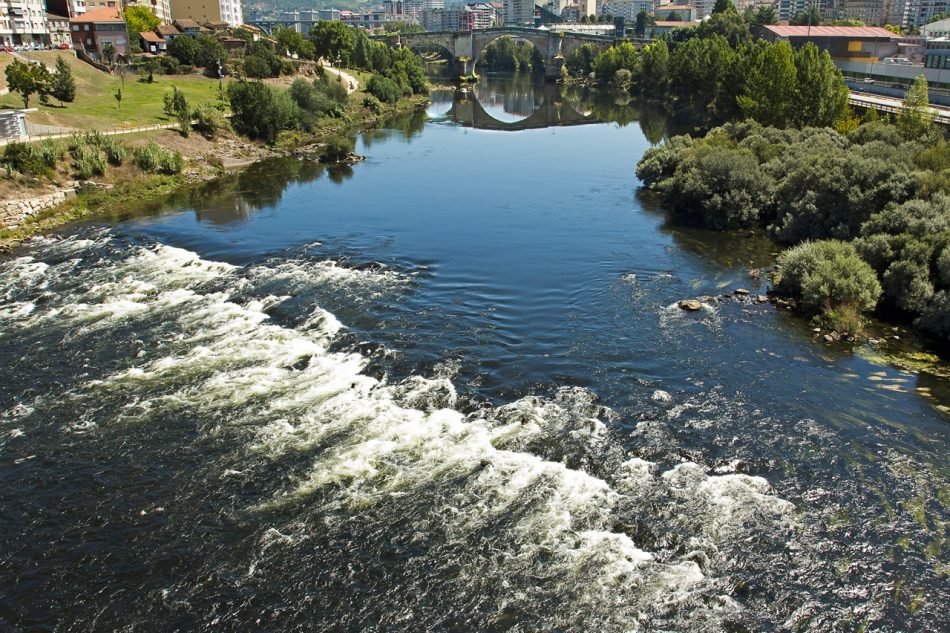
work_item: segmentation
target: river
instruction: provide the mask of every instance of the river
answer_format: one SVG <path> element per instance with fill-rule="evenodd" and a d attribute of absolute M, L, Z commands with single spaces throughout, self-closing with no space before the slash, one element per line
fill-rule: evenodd
<path fill-rule="evenodd" d="M 947 631 L 950 606 L 950 432 L 947 381 L 889 366 L 872 346 L 822 343 L 805 322 L 772 306 L 732 296 L 690 314 L 676 308 L 678 299 L 765 289 L 748 271 L 770 266 L 775 246 L 761 237 L 678 228 L 637 184 L 635 162 L 663 134 L 664 118 L 647 108 L 552 91 L 528 78 L 484 77 L 470 96 L 436 90 L 428 110 L 358 139 L 364 164 L 329 168 L 293 159 L 272 161 L 123 213 L 122 221 L 85 223 L 33 240 L 0 262 L 0 626 L 14 630 L 531 631 Z"/>

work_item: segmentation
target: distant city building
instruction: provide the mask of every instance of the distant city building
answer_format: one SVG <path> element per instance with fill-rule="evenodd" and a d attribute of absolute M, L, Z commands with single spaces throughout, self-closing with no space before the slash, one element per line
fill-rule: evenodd
<path fill-rule="evenodd" d="M 85 13 L 87 8 L 86 4 L 86 0 L 47 0 L 47 12 L 69 18 Z"/>
<path fill-rule="evenodd" d="M 924 64 L 926 68 L 950 69 L 950 38 L 946 36 L 927 41 L 925 45 L 924 58 Z"/>
<path fill-rule="evenodd" d="M 43 0 L 0 0 L 0 39 L 6 45 L 42 45 L 48 43 L 47 9 Z"/>
<path fill-rule="evenodd" d="M 688 22 L 698 18 L 697 7 L 691 4 L 685 5 L 677 5 L 669 4 L 655 9 L 654 14 L 657 21 L 667 21 L 669 17 L 675 13 L 679 16 L 680 20 Z"/>
<path fill-rule="evenodd" d="M 118 9 L 105 7 L 88 10 L 84 15 L 70 18 L 70 25 L 73 47 L 78 49 L 82 49 L 96 58 L 100 58 L 102 49 L 107 43 L 111 43 L 119 56 L 127 54 L 129 40 L 125 22 Z"/>
<path fill-rule="evenodd" d="M 170 0 L 172 20 L 185 19 L 190 19 L 201 23 L 222 20 L 233 26 L 237 26 L 243 23 L 243 14 L 240 0 Z"/>
<path fill-rule="evenodd" d="M 883 58 L 894 57 L 899 51 L 898 42 L 899 36 L 880 27 L 853 27 L 765 25 L 762 32 L 763 38 L 773 42 L 780 40 L 787 41 L 797 48 L 809 42 L 813 43 L 819 48 L 827 51 L 835 61 L 866 62 L 876 62 Z"/>
<path fill-rule="evenodd" d="M 506 24 L 517 25 L 526 25 L 533 24 L 534 20 L 534 0 L 506 0 L 506 13 L 505 20 Z"/>
<path fill-rule="evenodd" d="M 907 0 L 909 6 L 908 11 L 909 21 L 909 26 L 914 26 L 923 28 L 934 16 L 941 14 L 945 15 L 950 14 L 950 0 Z"/>
<path fill-rule="evenodd" d="M 920 31 L 922 36 L 927 39 L 944 38 L 950 36 L 950 18 L 946 18 L 920 27 Z"/>
<path fill-rule="evenodd" d="M 602 14 L 612 17 L 622 17 L 629 23 L 627 28 L 632 28 L 638 14 L 643 11 L 649 14 L 654 12 L 654 0 L 613 0 L 605 2 L 602 7 Z"/>
<path fill-rule="evenodd" d="M 46 15 L 48 28 L 48 43 L 54 47 L 59 47 L 64 44 L 71 45 L 71 34 L 69 22 L 70 18 L 50 13 Z"/>
<path fill-rule="evenodd" d="M 645 32 L 645 36 L 649 38 L 653 38 L 673 30 L 673 29 L 698 26 L 699 22 L 665 21 L 656 21 L 655 23 L 646 27 Z"/>

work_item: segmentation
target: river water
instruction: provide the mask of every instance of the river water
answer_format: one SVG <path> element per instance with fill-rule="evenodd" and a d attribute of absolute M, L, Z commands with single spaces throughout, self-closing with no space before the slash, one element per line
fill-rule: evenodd
<path fill-rule="evenodd" d="M 760 238 L 676 227 L 639 188 L 633 171 L 640 155 L 663 135 L 663 117 L 634 105 L 561 94 L 525 78 L 485 78 L 468 98 L 437 90 L 428 110 L 359 140 L 366 163 L 330 169 L 293 159 L 272 161 L 141 208 L 114 211 L 122 220 L 86 224 L 31 241 L 0 266 L 0 630 L 649 631 L 947 631 L 950 606 L 950 474 L 947 381 L 887 365 L 874 348 L 829 346 L 814 339 L 809 325 L 771 306 L 725 297 L 693 315 L 676 309 L 678 299 L 764 288 L 747 271 L 769 266 L 775 246 Z"/>

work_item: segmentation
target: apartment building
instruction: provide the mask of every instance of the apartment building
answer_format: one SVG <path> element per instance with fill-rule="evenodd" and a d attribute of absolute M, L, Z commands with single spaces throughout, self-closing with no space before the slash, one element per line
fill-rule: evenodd
<path fill-rule="evenodd" d="M 41 45 L 50 44 L 46 8 L 44 0 L 0 0 L 0 40 L 4 46 L 31 45 Z"/>
<path fill-rule="evenodd" d="M 226 22 L 231 26 L 237 26 L 243 24 L 243 14 L 240 0 L 170 0 L 171 15 L 172 19 L 191 19 L 200 23 L 220 21 Z"/>
<path fill-rule="evenodd" d="M 85 14 L 70 19 L 70 25 L 73 48 L 82 49 L 96 57 L 100 57 L 103 48 L 108 42 L 113 45 L 118 55 L 127 55 L 129 42 L 125 21 L 117 8 L 102 7 L 88 10 Z"/>

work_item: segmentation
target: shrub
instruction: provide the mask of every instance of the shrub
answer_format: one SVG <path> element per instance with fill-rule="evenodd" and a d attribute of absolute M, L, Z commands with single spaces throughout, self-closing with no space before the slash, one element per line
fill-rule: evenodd
<path fill-rule="evenodd" d="M 62 159 L 64 155 L 64 149 L 60 144 L 48 139 L 41 142 L 36 149 L 36 155 L 48 168 L 53 169 Z"/>
<path fill-rule="evenodd" d="M 0 160 L 9 173 L 16 172 L 23 174 L 30 174 L 38 176 L 52 176 L 51 167 L 47 165 L 33 146 L 26 143 L 12 142 L 5 147 L 3 155 Z"/>
<path fill-rule="evenodd" d="M 184 162 L 182 155 L 178 152 L 162 151 L 159 158 L 158 172 L 167 175 L 172 175 L 179 174 L 183 170 Z"/>
<path fill-rule="evenodd" d="M 209 139 L 213 139 L 221 128 L 227 123 L 218 109 L 208 104 L 204 104 L 195 109 L 191 115 L 194 120 L 193 127 L 200 133 Z"/>
<path fill-rule="evenodd" d="M 154 142 L 147 143 L 149 144 L 133 149 L 133 158 L 137 167 L 145 173 L 160 173 L 168 175 L 178 174 L 182 171 L 184 164 L 183 158 L 179 153 L 166 150 L 162 148 Z"/>
<path fill-rule="evenodd" d="M 84 144 L 77 147 L 76 151 L 73 152 L 74 162 L 74 166 L 78 178 L 82 180 L 87 180 L 91 178 L 104 175 L 106 168 L 106 162 L 101 152 L 97 147 L 88 144 Z"/>
<path fill-rule="evenodd" d="M 322 152 L 322 157 L 325 162 L 338 162 L 346 158 L 354 149 L 354 140 L 348 137 L 337 135 L 329 138 L 326 142 Z"/>
<path fill-rule="evenodd" d="M 125 146 L 111 138 L 107 137 L 101 148 L 105 154 L 108 163 L 114 166 L 118 166 L 122 164 L 127 155 L 127 150 Z"/>
<path fill-rule="evenodd" d="M 778 290 L 801 299 L 805 306 L 825 312 L 847 309 L 866 311 L 873 309 L 881 293 L 881 287 L 872 268 L 858 256 L 853 246 L 840 241 L 828 240 L 803 243 L 782 253 L 778 258 L 776 279 Z"/>
<path fill-rule="evenodd" d="M 145 172 L 153 172 L 157 170 L 159 164 L 161 148 L 155 142 L 151 142 L 142 147 L 138 147 L 133 150 L 133 158 L 136 165 L 139 169 Z"/>
<path fill-rule="evenodd" d="M 680 212 L 693 213 L 698 211 L 706 225 L 717 228 L 747 227 L 756 224 L 772 199 L 773 180 L 759 168 L 757 161 L 750 151 L 725 148 L 711 148 L 699 160 L 691 161 L 688 167 L 678 169 L 669 184 L 671 202 Z"/>
<path fill-rule="evenodd" d="M 367 95 L 363 98 L 362 105 L 363 107 L 373 112 L 378 114 L 381 110 L 382 105 L 379 99 L 372 95 Z"/>
<path fill-rule="evenodd" d="M 183 64 L 178 66 L 177 71 L 178 75 L 192 75 L 195 71 L 195 67 L 191 65 Z"/>
<path fill-rule="evenodd" d="M 370 79 L 366 87 L 367 91 L 381 101 L 388 103 L 396 103 L 402 95 L 402 90 L 393 80 L 377 75 L 373 75 Z"/>
<path fill-rule="evenodd" d="M 921 315 L 915 322 L 918 327 L 929 334 L 936 336 L 946 341 L 950 339 L 950 294 L 945 291 L 938 291 L 931 299 Z"/>

